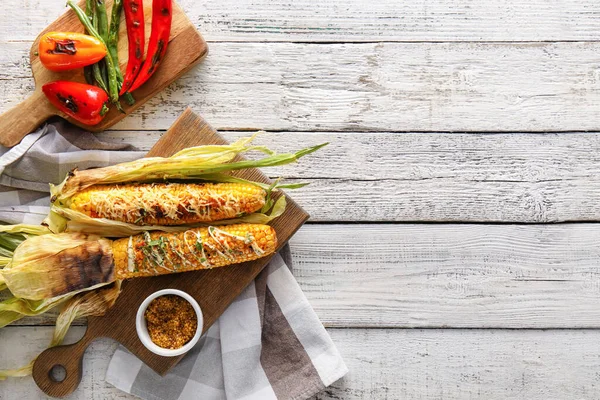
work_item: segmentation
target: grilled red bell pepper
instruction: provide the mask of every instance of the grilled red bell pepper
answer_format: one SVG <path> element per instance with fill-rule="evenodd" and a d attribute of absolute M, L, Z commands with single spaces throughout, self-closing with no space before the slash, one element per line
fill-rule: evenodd
<path fill-rule="evenodd" d="M 128 90 L 130 93 L 138 88 L 149 79 L 156 70 L 163 58 L 167 50 L 170 34 L 172 18 L 172 0 L 153 0 L 152 11 L 152 25 L 150 38 L 146 58 L 138 75 L 131 86 Z"/>
<path fill-rule="evenodd" d="M 145 30 L 143 6 L 143 0 L 124 0 L 123 3 L 124 8 L 128 39 L 128 59 L 126 71 L 120 93 L 121 96 L 130 88 L 138 74 L 142 65 L 145 42 Z"/>
<path fill-rule="evenodd" d="M 92 36 L 74 32 L 49 32 L 40 37 L 38 52 L 40 60 L 45 67 L 53 71 L 62 71 L 82 67 L 93 64 L 104 58 L 107 51 L 106 47 L 99 40 Z"/>
<path fill-rule="evenodd" d="M 56 81 L 43 85 L 42 90 L 52 104 L 64 113 L 78 121 L 87 125 L 96 125 L 101 121 L 108 110 L 106 103 L 109 101 L 107 93 L 100 88 L 92 85 L 82 83 L 67 81 Z"/>

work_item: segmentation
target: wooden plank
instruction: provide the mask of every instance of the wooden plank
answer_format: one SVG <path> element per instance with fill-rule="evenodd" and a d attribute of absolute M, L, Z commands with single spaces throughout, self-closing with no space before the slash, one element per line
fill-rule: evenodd
<path fill-rule="evenodd" d="M 525 225 L 407 224 L 332 225 L 309 224 L 302 228 L 290 242 L 294 263 L 293 272 L 301 287 L 324 324 L 329 327 L 496 328 L 600 328 L 600 310 L 597 303 L 600 290 L 600 274 L 597 267 L 600 256 L 600 244 L 598 224 Z M 48 319 L 25 319 L 24 324 L 49 323 Z"/>
<path fill-rule="evenodd" d="M 428 327 L 489 328 L 600 328 L 600 311 L 598 305 L 600 278 L 598 263 L 600 256 L 600 238 L 597 224 L 528 225 L 460 225 L 446 224 L 434 226 L 426 224 L 373 225 L 309 225 L 298 232 L 291 242 L 295 276 L 312 305 L 327 327 Z"/>
<path fill-rule="evenodd" d="M 529 134 L 501 134 L 487 135 L 426 133 L 396 134 L 390 133 L 270 132 L 259 136 L 255 143 L 267 145 L 280 152 L 301 146 L 311 146 L 328 141 L 330 145 L 296 164 L 267 170 L 271 177 L 283 176 L 312 183 L 303 189 L 294 191 L 294 196 L 311 215 L 314 222 L 347 221 L 442 221 L 531 222 L 600 221 L 600 207 L 596 200 L 600 194 L 600 137 L 597 133 Z M 112 131 L 100 135 L 101 140 L 132 143 L 144 149 L 152 145 L 162 133 L 155 131 Z M 247 132 L 222 132 L 231 141 L 250 134 Z"/>
<path fill-rule="evenodd" d="M 496 131 L 576 131 L 600 129 L 600 75 L 598 67 L 599 43 L 368 43 L 362 44 L 214 43 L 205 61 L 114 127 L 119 130 L 166 129 L 189 103 L 219 130 L 255 129 L 305 131 L 463 131 L 467 132 Z M 28 74 L 27 64 L 22 62 L 23 43 L 9 43 L 0 57 L 0 70 L 6 70 L 0 81 L 0 90 L 5 94 L 0 102 L 2 112 L 25 97 L 31 84 Z"/>
<path fill-rule="evenodd" d="M 512 399 L 544 400 L 551 399 L 595 399 L 600 397 L 598 369 L 600 362 L 600 331 L 551 331 L 443 330 L 343 330 L 329 330 L 350 371 L 348 375 L 318 396 L 314 400 L 337 399 L 409 399 L 422 400 L 437 399 L 452 400 L 475 399 L 497 400 Z"/>
<path fill-rule="evenodd" d="M 181 0 L 181 5 L 190 18 L 210 41 L 465 41 L 544 41 L 567 40 L 600 40 L 600 22 L 597 17 L 600 12 L 600 4 L 591 0 L 574 0 L 552 1 L 484 0 L 476 1 L 440 0 L 433 2 L 425 0 L 402 2 L 387 0 L 372 2 L 361 0 L 328 0 L 324 1 L 298 0 L 294 2 L 262 0 L 227 0 L 219 1 L 199 0 Z M 0 19 L 0 40 L 30 40 L 63 10 L 64 2 L 35 0 L 21 1 L 7 1 Z"/>
<path fill-rule="evenodd" d="M 314 400 L 339 399 L 436 399 L 453 400 L 479 398 L 490 400 L 503 400 L 507 398 L 535 400 L 560 399 L 594 399 L 600 397 L 600 379 L 597 373 L 600 366 L 600 331 L 594 330 L 581 331 L 503 330 L 452 330 L 352 329 L 328 329 L 350 370 L 347 376 L 312 399 Z M 84 361 L 84 379 L 72 398 L 91 399 L 135 399 L 105 383 L 104 378 L 109 360 L 117 344 L 105 338 L 92 344 Z M 0 369 L 22 364 L 46 346 L 51 334 L 50 328 L 8 328 L 0 331 Z M 0 398 L 46 399 L 30 378 L 7 380 L 0 385 Z M 23 337 L 27 338 L 28 347 L 22 345 Z M 77 334 L 83 334 L 82 328 L 74 328 Z"/>

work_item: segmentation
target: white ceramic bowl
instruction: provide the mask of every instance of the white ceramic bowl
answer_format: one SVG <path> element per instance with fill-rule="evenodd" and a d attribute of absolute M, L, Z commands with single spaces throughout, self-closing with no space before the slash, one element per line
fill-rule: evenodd
<path fill-rule="evenodd" d="M 139 307 L 136 318 L 136 328 L 138 336 L 146 348 L 157 355 L 168 357 L 179 356 L 191 350 L 201 337 L 203 325 L 203 315 L 200 307 L 196 300 L 186 293 L 182 291 L 174 289 L 165 289 L 155 292 L 146 298 Z M 197 319 L 197 330 L 193 338 L 181 348 L 175 349 L 166 349 L 159 346 L 152 342 L 147 329 L 146 320 L 144 316 L 146 309 L 152 300 L 163 295 L 176 295 L 181 297 L 188 301 L 193 307 L 196 313 Z"/>

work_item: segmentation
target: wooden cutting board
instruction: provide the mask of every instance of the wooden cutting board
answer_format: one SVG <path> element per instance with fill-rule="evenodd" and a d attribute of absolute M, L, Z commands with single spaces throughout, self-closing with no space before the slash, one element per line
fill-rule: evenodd
<path fill-rule="evenodd" d="M 47 100 L 41 89 L 44 84 L 58 80 L 85 82 L 82 68 L 63 72 L 54 72 L 47 69 L 42 65 L 37 54 L 40 37 L 48 31 L 63 31 L 84 32 L 84 28 L 73 11 L 69 8 L 60 17 L 41 32 L 32 45 L 30 52 L 31 67 L 35 83 L 35 91 L 24 101 L 0 116 L 0 144 L 11 147 L 19 143 L 24 136 L 33 131 L 48 118 L 54 115 L 58 115 L 81 127 L 94 132 L 102 131 L 113 125 L 141 106 L 149 99 L 199 62 L 208 52 L 207 44 L 179 6 L 173 1 L 172 28 L 167 52 L 161 64 L 153 76 L 143 85 L 133 93 L 136 103 L 130 107 L 124 100 L 121 103 L 126 113 L 121 113 L 113 106 L 102 122 L 94 126 L 87 126 L 76 121 L 62 113 Z M 118 51 L 121 70 L 125 72 L 128 56 L 127 34 L 124 16 L 122 12 L 120 27 Z M 144 0 L 146 47 L 150 36 L 152 0 Z M 106 0 L 109 18 L 113 0 Z M 85 0 L 78 3 L 85 11 Z"/>
<path fill-rule="evenodd" d="M 228 267 L 147 278 L 139 278 L 124 282 L 123 289 L 114 306 L 102 317 L 88 317 L 88 328 L 83 338 L 78 343 L 46 349 L 37 359 L 33 368 L 33 377 L 40 389 L 50 396 L 61 397 L 71 393 L 77 388 L 82 376 L 82 364 L 83 354 L 92 341 L 100 337 L 107 337 L 117 340 L 158 373 L 163 375 L 180 360 L 182 356 L 169 358 L 156 355 L 146 349 L 137 336 L 135 324 L 136 313 L 143 300 L 153 292 L 166 288 L 174 288 L 182 290 L 193 296 L 201 306 L 204 317 L 203 333 L 207 330 L 224 311 L 231 302 L 250 284 L 272 257 L 265 258 Z M 210 125 L 188 108 L 149 152 L 147 156 L 169 156 L 186 147 L 208 144 L 223 144 L 227 143 Z M 276 229 L 280 249 L 310 216 L 288 196 L 285 213 L 272 221 L 271 225 Z M 257 169 L 238 171 L 235 175 L 246 179 L 268 183 L 269 179 Z M 61 382 L 57 382 L 51 378 L 51 370 L 56 366 L 62 366 L 66 371 L 66 378 Z"/>

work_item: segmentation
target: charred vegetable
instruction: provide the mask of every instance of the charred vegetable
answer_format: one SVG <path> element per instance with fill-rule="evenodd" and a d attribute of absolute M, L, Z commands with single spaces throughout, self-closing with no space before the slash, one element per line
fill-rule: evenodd
<path fill-rule="evenodd" d="M 97 125 L 103 118 L 108 109 L 106 105 L 108 97 L 105 91 L 95 86 L 87 84 L 67 81 L 56 81 L 43 85 L 42 90 L 51 103 L 61 111 L 80 122 L 89 125 Z"/>
<path fill-rule="evenodd" d="M 123 77 L 119 66 L 118 55 L 118 40 L 120 17 L 122 9 L 122 0 L 114 0 L 111 12 L 111 18 L 106 42 L 108 50 L 112 58 L 115 69 L 115 72 L 117 76 L 117 81 L 122 85 Z"/>
<path fill-rule="evenodd" d="M 49 32 L 40 37 L 38 52 L 40 60 L 45 67 L 53 71 L 61 71 L 84 67 L 95 63 L 104 58 L 107 51 L 106 47 L 98 40 L 95 37 L 75 32 Z"/>
<path fill-rule="evenodd" d="M 152 21 L 151 34 L 146 57 L 141 69 L 128 91 L 132 92 L 138 88 L 148 80 L 154 73 L 164 57 L 167 50 L 170 34 L 172 18 L 172 0 L 153 0 L 152 13 Z"/>
<path fill-rule="evenodd" d="M 116 74 L 115 65 L 110 54 L 108 51 L 104 58 L 106 62 L 106 66 L 108 78 L 107 84 L 109 97 L 112 103 L 113 103 L 120 109 L 121 107 L 118 101 L 119 99 L 119 87 Z M 67 5 L 73 9 L 80 21 L 85 27 L 88 32 L 102 43 L 106 49 L 106 42 L 103 37 L 92 25 L 89 18 L 83 10 L 71 0 L 67 0 Z M 104 1 L 99 1 L 97 6 L 99 6 Z"/>
<path fill-rule="evenodd" d="M 178 225 L 202 222 L 211 222 L 235 218 L 258 211 L 265 205 L 267 193 L 265 189 L 250 183 L 208 183 L 202 184 L 164 183 L 108 185 L 97 185 L 83 190 L 71 198 L 69 206 L 71 210 L 81 212 L 93 218 L 104 218 L 139 225 Z"/>
<path fill-rule="evenodd" d="M 268 225 L 254 224 L 237 224 L 220 227 L 195 228 L 176 233 L 147 232 L 113 241 L 93 235 L 74 233 L 64 233 L 27 238 L 15 251 L 10 264 L 0 271 L 0 278 L 15 297 L 32 301 L 41 301 L 72 295 L 109 284 L 115 281 L 138 277 L 151 276 L 226 266 L 260 258 L 274 253 L 277 247 L 277 239 L 274 229 Z"/>
<path fill-rule="evenodd" d="M 120 93 L 121 96 L 128 91 L 140 71 L 143 59 L 145 40 L 145 29 L 143 7 L 143 0 L 123 0 L 128 39 L 128 59 L 126 71 L 123 80 L 123 84 Z"/>

